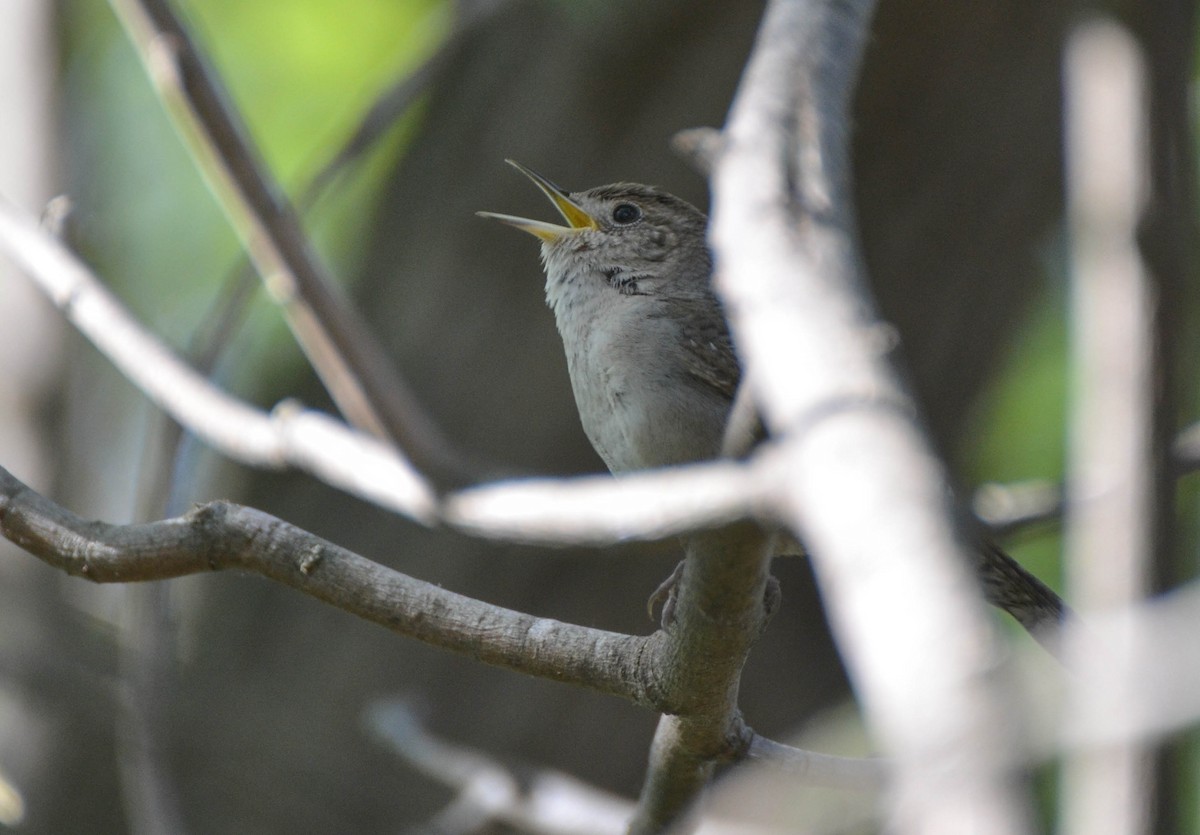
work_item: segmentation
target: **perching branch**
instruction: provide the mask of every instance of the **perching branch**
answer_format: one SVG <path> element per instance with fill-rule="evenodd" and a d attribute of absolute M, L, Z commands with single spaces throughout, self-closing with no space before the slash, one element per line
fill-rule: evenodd
<path fill-rule="evenodd" d="M 661 632 L 647 637 L 629 636 L 535 617 L 478 601 L 394 571 L 262 512 L 221 501 L 203 505 L 184 516 L 150 524 L 121 526 L 83 520 L 33 491 L 0 468 L 0 534 L 65 573 L 103 583 L 143 581 L 232 569 L 260 574 L 388 629 L 490 664 L 623 697 L 658 710 L 678 709 L 679 705 L 664 702 L 658 685 L 664 641 Z"/>
<path fill-rule="evenodd" d="M 748 525 L 706 538 L 694 555 L 701 578 L 681 585 L 678 619 L 671 629 L 645 637 L 624 635 L 527 615 L 469 598 L 396 572 L 259 511 L 220 501 L 201 506 L 184 516 L 148 524 L 121 526 L 83 520 L 33 491 L 0 467 L 0 534 L 64 573 L 102 583 L 156 580 L 229 569 L 256 573 L 404 635 L 497 666 L 626 698 L 640 705 L 678 716 L 683 742 L 671 755 L 686 754 L 706 772 L 716 763 L 750 758 L 779 762 L 796 773 L 801 762 L 803 783 L 872 788 L 878 776 L 878 764 L 804 752 L 762 739 L 743 726 L 736 710 L 737 685 L 746 651 L 762 629 L 760 599 L 720 601 L 718 582 L 737 584 L 735 562 L 718 560 L 722 548 L 740 540 L 748 544 L 747 557 L 762 553 L 763 540 Z M 763 575 L 739 585 L 761 596 Z M 743 617 L 734 623 L 722 618 L 722 608 Z"/>
<path fill-rule="evenodd" d="M 660 718 L 636 814 L 630 826 L 631 835 L 664 831 L 692 813 L 697 799 L 710 782 L 717 764 L 743 758 L 751 737 L 741 720 L 737 700 L 741 672 L 753 643 L 758 639 L 777 603 L 778 589 L 772 595 L 768 584 L 772 541 L 757 525 L 745 523 L 692 537 L 688 542 L 687 557 L 673 593 L 675 601 L 667 628 L 671 635 L 670 666 L 664 673 L 672 690 L 687 695 L 687 709 Z"/>

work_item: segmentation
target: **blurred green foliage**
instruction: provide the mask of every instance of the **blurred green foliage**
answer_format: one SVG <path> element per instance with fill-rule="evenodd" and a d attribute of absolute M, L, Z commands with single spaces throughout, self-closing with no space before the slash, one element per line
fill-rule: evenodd
<path fill-rule="evenodd" d="M 1064 477 L 1066 432 L 1068 372 L 1067 360 L 1068 338 L 1065 326 L 1065 291 L 1062 270 L 1051 266 L 1053 276 L 1018 333 L 1002 371 L 995 377 L 976 408 L 973 424 L 965 434 L 969 444 L 964 455 L 971 486 L 986 482 L 1007 483 L 1041 479 L 1057 484 Z M 1048 524 L 1004 543 L 1017 559 L 1054 588 L 1061 591 L 1061 539 L 1058 526 Z"/>
<path fill-rule="evenodd" d="M 1062 288 L 1056 284 L 1047 288 L 1020 331 L 1005 366 L 982 399 L 975 428 L 967 434 L 971 441 L 969 457 L 973 475 L 980 480 L 1007 482 L 1038 478 L 1058 481 L 1064 473 L 1067 369 L 1067 336 L 1064 326 L 1064 302 Z"/>
<path fill-rule="evenodd" d="M 444 37 L 449 21 L 448 9 L 438 0 L 356 0 L 350 3 L 327 0 L 191 0 L 182 7 L 229 89 L 276 176 L 286 184 L 300 186 L 344 139 L 384 87 L 422 63 Z"/>
<path fill-rule="evenodd" d="M 179 348 L 185 344 L 240 258 L 241 247 L 150 86 L 146 73 L 108 4 L 99 0 L 68 0 L 62 12 L 66 189 L 77 203 L 73 231 L 77 245 L 139 317 Z M 443 0 L 258 0 L 189 0 L 178 8 L 219 74 L 273 176 L 294 197 L 341 147 L 377 96 L 427 58 L 445 36 L 451 18 Z M 322 255 L 340 281 L 354 273 L 359 232 L 370 212 L 382 169 L 402 145 L 402 127 L 375 154 L 342 179 L 305 219 Z M 238 387 L 251 387 L 264 374 L 259 361 L 268 357 L 275 372 L 302 362 L 276 311 L 260 302 L 240 346 Z"/>

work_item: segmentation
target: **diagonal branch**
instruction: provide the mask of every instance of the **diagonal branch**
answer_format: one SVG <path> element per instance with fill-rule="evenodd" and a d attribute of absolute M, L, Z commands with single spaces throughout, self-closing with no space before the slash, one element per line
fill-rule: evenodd
<path fill-rule="evenodd" d="M 724 622 L 717 588 L 700 605 L 717 605 L 704 629 L 681 625 L 646 637 L 626 635 L 527 615 L 460 595 L 387 568 L 260 511 L 224 502 L 206 504 L 181 517 L 143 525 L 114 525 L 83 520 L 35 492 L 0 467 L 0 534 L 57 569 L 100 583 L 158 580 L 222 570 L 238 570 L 259 574 L 401 634 L 505 668 L 625 698 L 644 707 L 680 715 L 685 745 L 671 753 L 674 759 L 685 755 L 708 771 L 713 764 L 749 758 L 781 766 L 800 776 L 804 784 L 872 789 L 881 777 L 879 762 L 821 755 L 770 742 L 744 727 L 734 709 L 738 677 L 746 649 L 761 629 L 761 612 L 742 601 L 740 609 L 748 614 L 738 623 Z M 760 540 L 746 526 L 713 537 L 694 554 L 702 563 L 737 541 L 749 543 L 751 556 Z M 706 615 L 685 594 L 678 611 L 683 619 Z M 739 642 L 743 652 L 729 649 Z"/>
<path fill-rule="evenodd" d="M 646 637 L 625 635 L 532 616 L 466 597 L 392 570 L 260 511 L 221 501 L 203 505 L 184 516 L 148 524 L 121 526 L 83 520 L 28 488 L 8 472 L 0 468 L 0 535 L 64 572 L 102 583 L 153 580 L 232 569 L 260 574 L 355 615 L 421 641 L 507 669 L 586 687 L 660 710 L 675 709 L 658 685 L 664 641 L 662 632 Z"/>
<path fill-rule="evenodd" d="M 138 48 L 157 90 L 183 133 L 273 297 L 280 304 L 289 325 L 327 389 L 349 421 L 370 433 L 396 441 L 422 470 L 457 481 L 469 480 L 471 468 L 449 443 L 399 375 L 361 317 L 344 298 L 339 297 L 311 247 L 299 221 L 278 184 L 271 181 L 245 127 L 187 31 L 166 0 L 113 0 L 113 5 Z"/>
<path fill-rule="evenodd" d="M 186 425 L 199 437 L 242 462 L 258 467 L 281 468 L 289 464 L 304 467 L 328 482 L 357 495 L 426 523 L 432 522 L 435 500 L 432 490 L 403 457 L 378 440 L 351 430 L 326 415 L 293 407 L 278 409 L 270 415 L 221 391 L 180 361 L 165 345 L 140 328 L 120 304 L 63 245 L 39 229 L 35 221 L 0 198 L 0 240 L 11 257 L 25 269 L 70 321 L 116 364 L 122 373 L 166 411 Z"/>

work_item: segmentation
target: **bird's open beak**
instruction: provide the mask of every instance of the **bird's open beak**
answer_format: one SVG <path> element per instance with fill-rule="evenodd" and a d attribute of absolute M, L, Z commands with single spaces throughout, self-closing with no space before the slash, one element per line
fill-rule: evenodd
<path fill-rule="evenodd" d="M 552 242 L 566 235 L 585 229 L 598 229 L 598 223 L 591 215 L 572 200 L 567 192 L 541 175 L 509 158 L 506 162 L 531 179 L 552 202 L 570 226 L 566 226 L 503 214 L 480 211 L 476 215 L 495 219 L 527 232 L 546 242 Z"/>

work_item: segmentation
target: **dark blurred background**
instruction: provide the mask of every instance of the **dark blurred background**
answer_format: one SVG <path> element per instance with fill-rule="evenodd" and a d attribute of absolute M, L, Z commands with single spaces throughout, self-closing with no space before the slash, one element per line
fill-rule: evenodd
<path fill-rule="evenodd" d="M 545 307 L 535 241 L 473 215 L 479 208 L 549 218 L 543 198 L 502 161 L 513 156 L 572 189 L 619 180 L 649 181 L 706 206 L 706 183 L 668 148 L 676 130 L 722 124 L 762 10 L 758 2 L 444 2 L 440 0 L 190 0 L 179 5 L 219 69 L 276 175 L 295 192 L 333 155 L 375 99 L 454 38 L 416 104 L 382 141 L 343 175 L 307 219 L 328 264 L 342 279 L 446 433 L 464 449 L 522 473 L 567 474 L 602 470 L 579 427 L 553 317 Z M 878 12 L 854 117 L 858 208 L 870 275 L 883 315 L 901 331 L 903 357 L 936 438 L 965 486 L 987 479 L 1054 478 L 1061 472 L 1063 370 L 1058 235 L 1061 196 L 1059 58 L 1068 4 L 1033 0 L 988 4 L 883 0 Z M 154 711 L 163 736 L 158 768 L 191 832 L 392 832 L 428 818 L 450 794 L 402 764 L 363 730 L 362 712 L 378 698 L 410 696 L 434 732 L 521 764 L 555 767 L 632 798 L 638 789 L 655 717 L 621 702 L 433 651 L 255 577 L 195 577 L 170 584 L 169 673 L 154 685 Z M 98 0 L 63 0 L 53 8 L 33 2 L 26 41 L 42 46 L 19 77 L 41 91 L 15 123 L 45 131 L 30 147 L 44 173 L 15 197 L 36 210 L 48 195 L 65 190 L 76 199 L 70 239 L 142 319 L 181 348 L 236 262 L 237 244 L 170 127 L 109 7 Z M 68 580 L 5 545 L 0 573 L 0 776 L 25 801 L 23 833 L 124 832 L 133 829 L 122 782 L 121 706 L 129 697 L 128 665 L 117 652 L 148 592 Z M 571 552 L 484 543 L 416 526 L 298 476 L 261 475 L 207 459 L 189 498 L 229 497 L 259 507 L 404 572 L 504 606 L 608 629 L 648 633 L 645 599 L 679 557 L 674 543 Z M 10 412 L 5 464 L 83 515 L 125 522 L 143 514 L 146 473 L 166 467 L 152 410 L 92 349 L 46 314 L 30 335 L 0 331 L 0 352 L 30 357 L 22 396 Z M 746 718 L 759 732 L 782 737 L 818 723 L 848 692 L 806 565 L 791 559 L 778 565 L 784 605 L 755 651 L 741 692 Z M 267 407 L 287 395 L 329 407 L 268 302 L 260 296 L 218 371 L 222 384 Z M 1049 582 L 1058 583 L 1051 538 L 1018 550 Z M 35 302 L 4 298 L 9 318 L 32 321 Z"/>

